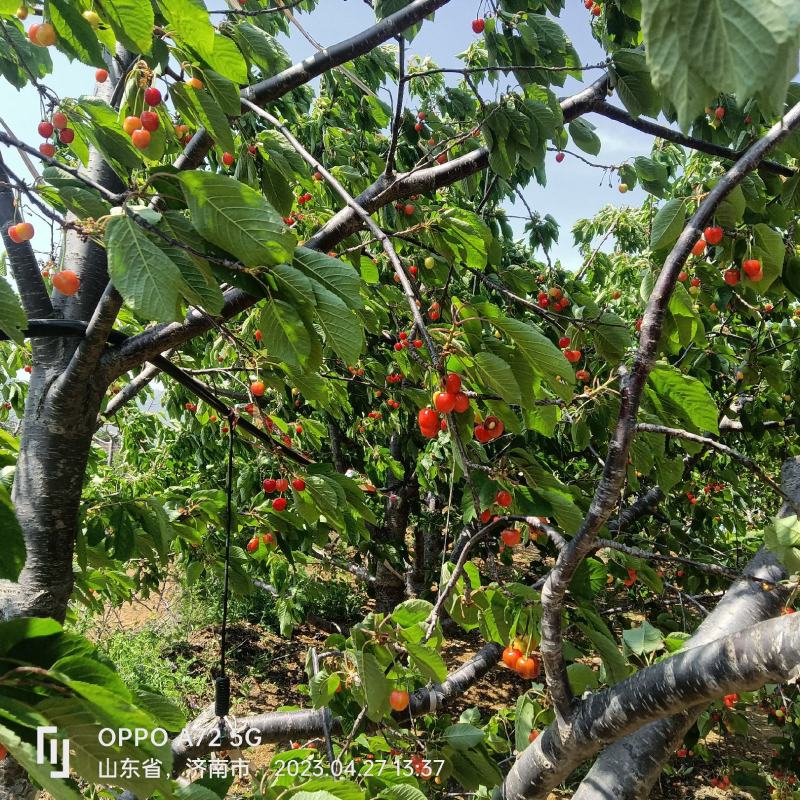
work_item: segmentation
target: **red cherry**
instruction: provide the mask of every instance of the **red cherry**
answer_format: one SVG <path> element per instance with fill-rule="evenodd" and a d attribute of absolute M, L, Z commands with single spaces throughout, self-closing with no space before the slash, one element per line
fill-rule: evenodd
<path fill-rule="evenodd" d="M 701 238 L 696 242 L 691 251 L 692 255 L 699 256 L 703 254 L 705 250 L 706 244 L 705 240 Z"/>
<path fill-rule="evenodd" d="M 457 392 L 455 396 L 455 401 L 454 410 L 458 413 L 463 413 L 467 411 L 470 406 L 470 402 L 468 396 L 463 392 Z"/>
<path fill-rule="evenodd" d="M 17 244 L 21 244 L 23 240 L 20 237 L 17 230 L 18 226 L 16 225 L 10 225 L 7 230 L 7 234 L 11 241 Z"/>
<path fill-rule="evenodd" d="M 304 480 L 299 478 L 295 478 L 292 482 L 292 486 L 295 491 L 301 492 L 305 490 L 306 484 Z"/>
<path fill-rule="evenodd" d="M 705 229 L 703 236 L 707 244 L 715 246 L 719 244 L 722 240 L 724 235 L 723 229 L 718 226 L 712 226 Z"/>
<path fill-rule="evenodd" d="M 223 164 L 227 167 L 232 166 L 235 162 L 234 156 L 230 153 L 224 152 L 221 159 Z"/>
<path fill-rule="evenodd" d="M 51 159 L 55 154 L 55 146 L 51 143 L 41 143 L 38 148 L 41 154 Z"/>
<path fill-rule="evenodd" d="M 462 378 L 456 373 L 448 373 L 445 379 L 445 383 L 446 391 L 453 394 L 456 394 L 460 392 L 462 387 Z"/>
<path fill-rule="evenodd" d="M 559 151 L 556 155 L 554 160 L 558 163 L 562 163 L 565 159 L 565 155 L 563 151 Z"/>
<path fill-rule="evenodd" d="M 504 649 L 502 656 L 503 663 L 509 668 L 514 669 L 518 660 L 523 656 L 523 653 L 517 649 L 510 646 Z"/>
<path fill-rule="evenodd" d="M 247 542 L 246 549 L 248 553 L 254 553 L 258 549 L 260 542 L 258 536 L 254 536 Z"/>
<path fill-rule="evenodd" d="M 424 121 L 426 118 L 426 112 L 422 111 L 419 111 L 417 115 L 417 116 L 420 121 Z"/>
<path fill-rule="evenodd" d="M 408 216 L 412 216 L 415 212 L 415 206 L 412 204 L 406 204 L 403 209 L 405 215 Z"/>
<path fill-rule="evenodd" d="M 287 491 L 289 486 L 289 481 L 285 478 L 280 478 L 276 480 L 276 488 L 278 492 L 282 493 Z"/>
<path fill-rule="evenodd" d="M 102 68 L 96 70 L 95 75 L 95 79 L 97 83 L 105 83 L 108 78 L 109 74 L 107 70 Z"/>
<path fill-rule="evenodd" d="M 722 121 L 725 116 L 726 111 L 724 106 L 718 106 L 714 112 L 715 116 L 718 121 Z"/>
<path fill-rule="evenodd" d="M 602 9 L 600 5 L 594 4 L 591 9 L 591 14 L 596 17 L 601 15 L 602 11 Z"/>
<path fill-rule="evenodd" d="M 70 270 L 64 270 L 55 274 L 52 281 L 54 288 L 62 294 L 66 296 L 72 296 L 77 293 L 80 287 L 80 280 L 76 273 Z"/>
<path fill-rule="evenodd" d="M 734 286 L 738 284 L 740 280 L 740 273 L 738 269 L 731 268 L 725 271 L 723 275 L 724 282 L 730 286 Z"/>
<path fill-rule="evenodd" d="M 580 350 L 564 349 L 564 355 L 570 363 L 577 363 L 580 359 L 582 354 Z"/>
<path fill-rule="evenodd" d="M 160 121 L 157 113 L 150 111 L 145 111 L 140 116 L 142 128 L 150 132 L 156 131 L 159 127 Z"/>
<path fill-rule="evenodd" d="M 48 138 L 53 135 L 54 130 L 54 126 L 49 122 L 43 119 L 39 124 L 37 129 L 40 136 L 44 138 Z"/>
<path fill-rule="evenodd" d="M 521 535 L 519 530 L 515 529 L 507 529 L 501 532 L 501 541 L 508 547 L 516 547 L 521 541 Z"/>
<path fill-rule="evenodd" d="M 247 148 L 249 154 L 254 155 L 257 153 L 258 149 L 256 145 L 252 144 L 249 144 Z"/>
<path fill-rule="evenodd" d="M 263 480 L 262 485 L 264 492 L 270 494 L 275 492 L 277 484 L 276 480 L 271 478 L 267 478 Z"/>
<path fill-rule="evenodd" d="M 474 427 L 474 432 L 475 438 L 481 443 L 486 443 L 491 440 L 492 437 L 490 432 L 481 424 Z"/>
<path fill-rule="evenodd" d="M 571 343 L 571 338 L 566 336 L 559 338 L 558 343 L 559 348 L 563 349 L 568 348 Z"/>
<path fill-rule="evenodd" d="M 68 126 L 68 121 L 66 115 L 62 112 L 57 112 L 52 115 L 51 121 L 55 129 L 62 130 Z"/>
<path fill-rule="evenodd" d="M 484 524 L 488 523 L 491 517 L 491 509 L 486 509 L 481 512 L 480 517 L 482 523 Z"/>
<path fill-rule="evenodd" d="M 446 163 L 448 161 L 448 157 L 446 153 L 442 153 L 436 158 L 436 162 L 441 165 Z"/>
<path fill-rule="evenodd" d="M 287 500 L 283 497 L 277 497 L 272 502 L 272 508 L 277 512 L 281 512 L 285 510 L 287 506 Z"/>
<path fill-rule="evenodd" d="M 424 342 L 420 339 L 415 339 L 412 344 L 416 349 L 422 348 Z"/>
<path fill-rule="evenodd" d="M 257 397 L 263 396 L 265 392 L 265 385 L 263 381 L 258 380 L 251 383 L 250 386 L 250 390 L 253 395 Z"/>
<path fill-rule="evenodd" d="M 419 122 L 415 124 L 414 128 L 416 132 L 420 132 L 423 130 L 423 126 L 421 122 Z"/>
<path fill-rule="evenodd" d="M 581 381 L 585 383 L 590 380 L 590 374 L 586 369 L 581 369 L 576 372 L 576 378 Z"/>
<path fill-rule="evenodd" d="M 75 131 L 69 128 L 65 128 L 59 132 L 59 138 L 60 142 L 67 145 L 73 142 L 75 137 Z"/>
<path fill-rule="evenodd" d="M 138 149 L 143 150 L 150 146 L 151 139 L 151 133 L 143 128 L 138 130 L 135 130 L 131 136 L 132 144 Z"/>
<path fill-rule="evenodd" d="M 532 655 L 527 657 L 523 655 L 516 663 L 515 669 L 520 676 L 529 680 L 533 680 L 539 676 L 541 668 L 540 660 L 536 656 Z"/>
<path fill-rule="evenodd" d="M 682 270 L 679 274 L 678 277 L 678 281 L 683 282 L 685 282 L 688 278 L 688 274 L 687 272 Z"/>
<path fill-rule="evenodd" d="M 32 239 L 35 232 L 33 225 L 31 223 L 23 222 L 10 227 L 8 231 L 9 237 L 16 243 L 23 243 Z"/>
<path fill-rule="evenodd" d="M 511 506 L 513 501 L 513 496 L 509 491 L 505 490 L 501 490 L 497 492 L 495 498 L 495 502 L 503 508 L 507 508 Z"/>
<path fill-rule="evenodd" d="M 472 29 L 475 34 L 481 34 L 485 29 L 485 20 L 482 18 L 477 18 L 472 21 Z"/>
<path fill-rule="evenodd" d="M 701 285 L 701 281 L 699 278 L 695 277 L 691 279 L 690 284 L 693 287 L 697 287 Z"/>
<path fill-rule="evenodd" d="M 259 330 L 257 329 L 254 334 L 254 337 L 257 342 L 261 342 L 263 339 L 263 333 Z"/>
<path fill-rule="evenodd" d="M 429 407 L 421 409 L 418 413 L 418 424 L 421 429 L 425 428 L 429 429 L 437 427 L 439 420 L 438 415 L 434 409 Z"/>
<path fill-rule="evenodd" d="M 151 107 L 157 107 L 162 101 L 162 96 L 160 90 L 155 87 L 148 87 L 144 93 L 144 100 L 147 105 Z"/>
<path fill-rule="evenodd" d="M 401 712 L 407 708 L 410 701 L 410 697 L 408 691 L 399 690 L 395 690 L 390 693 L 389 700 L 390 706 L 394 711 Z"/>
<path fill-rule="evenodd" d="M 540 733 L 538 730 L 531 730 L 529 734 L 529 742 L 532 743 L 539 737 Z"/>
<path fill-rule="evenodd" d="M 763 272 L 760 260 L 756 259 L 748 259 L 743 262 L 742 267 L 748 278 L 753 281 L 760 281 L 763 277 Z"/>
<path fill-rule="evenodd" d="M 504 431 L 504 424 L 497 416 L 487 416 L 483 423 L 484 428 L 488 431 L 492 439 L 498 438 Z"/>
<path fill-rule="evenodd" d="M 444 414 L 451 413 L 455 407 L 456 398 L 455 394 L 448 392 L 436 392 L 433 397 L 433 402 L 435 407 L 439 412 Z"/>

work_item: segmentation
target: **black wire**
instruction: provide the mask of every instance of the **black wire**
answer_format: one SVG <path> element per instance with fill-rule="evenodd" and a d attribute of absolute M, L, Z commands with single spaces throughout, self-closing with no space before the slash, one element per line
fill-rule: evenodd
<path fill-rule="evenodd" d="M 224 734 L 224 718 L 228 716 L 230 709 L 230 680 L 226 674 L 227 634 L 229 590 L 230 556 L 232 529 L 233 460 L 234 450 L 234 441 L 237 418 L 234 412 L 230 411 L 228 416 L 229 426 L 229 441 L 226 486 L 226 527 L 225 560 L 223 595 L 223 614 L 221 630 L 220 651 L 220 674 L 215 683 L 215 714 L 220 720 L 220 732 Z"/>
<path fill-rule="evenodd" d="M 223 679 L 226 675 L 226 654 L 229 586 L 230 555 L 232 531 L 232 519 L 233 463 L 235 428 L 235 419 L 232 414 L 229 420 L 229 441 L 226 488 L 226 528 L 225 561 L 223 596 L 223 614 L 221 634 L 220 669 L 220 674 Z"/>

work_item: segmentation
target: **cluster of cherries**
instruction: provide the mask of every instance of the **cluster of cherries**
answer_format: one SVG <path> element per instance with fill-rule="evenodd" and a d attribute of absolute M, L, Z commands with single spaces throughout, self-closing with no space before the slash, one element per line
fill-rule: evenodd
<path fill-rule="evenodd" d="M 313 200 L 313 193 L 307 192 L 302 194 L 297 197 L 297 203 L 302 206 L 308 203 Z"/>
<path fill-rule="evenodd" d="M 570 302 L 568 298 L 564 296 L 562 290 L 558 287 L 552 287 L 547 290 L 540 291 L 537 296 L 537 305 L 541 308 L 545 309 L 549 308 L 552 302 L 553 310 L 558 312 L 570 307 Z"/>
<path fill-rule="evenodd" d="M 248 542 L 246 546 L 247 553 L 253 553 L 257 551 L 262 541 L 267 549 L 272 549 L 276 544 L 276 537 L 271 533 L 265 533 L 260 536 L 255 534 Z"/>
<path fill-rule="evenodd" d="M 160 121 L 157 112 L 151 111 L 143 111 L 140 116 L 127 116 L 123 123 L 123 129 L 131 138 L 132 143 L 138 150 L 145 150 L 151 144 L 151 133 L 159 129 Z M 162 102 L 162 96 L 160 90 L 155 87 L 148 87 L 144 93 L 144 103 L 152 109 L 158 107 Z"/>
<path fill-rule="evenodd" d="M 522 649 L 513 644 L 503 650 L 502 659 L 504 664 L 525 679 L 530 680 L 534 680 L 540 675 L 541 669 L 541 660 L 537 655 L 533 654 L 525 655 Z"/>
<path fill-rule="evenodd" d="M 405 332 L 400 332 L 398 335 L 398 341 L 393 346 L 395 351 L 399 352 L 412 345 L 419 350 L 423 345 L 423 341 L 420 339 L 409 340 L 409 335 Z"/>
<path fill-rule="evenodd" d="M 48 140 L 58 131 L 58 139 L 61 144 L 69 145 L 74 141 L 75 131 L 68 127 L 68 120 L 65 114 L 60 111 L 56 111 L 53 115 L 50 121 L 42 120 L 39 124 L 37 130 L 41 137 Z M 39 150 L 41 154 L 52 159 L 55 154 L 55 146 L 51 141 L 46 141 L 39 146 Z"/>
<path fill-rule="evenodd" d="M 277 492 L 281 495 L 274 499 L 271 504 L 273 510 L 277 512 L 281 512 L 285 510 L 287 506 L 287 500 L 283 495 L 288 489 L 290 484 L 288 479 L 284 478 L 272 479 L 274 478 L 265 478 L 262 483 L 263 490 L 267 494 L 273 494 Z M 304 491 L 306 487 L 305 481 L 301 478 L 296 478 L 291 481 L 291 485 L 294 490 L 298 492 Z"/>
<path fill-rule="evenodd" d="M 568 362 L 575 365 L 582 357 L 582 351 L 578 349 L 570 349 L 571 341 L 570 337 L 563 336 L 559 340 L 558 344 Z M 586 384 L 591 378 L 589 371 L 584 368 L 576 371 L 576 378 Z"/>
<path fill-rule="evenodd" d="M 52 24 L 48 22 L 32 24 L 28 30 L 28 37 L 30 42 L 36 46 L 43 47 L 50 47 L 56 43 L 57 37 L 55 30 Z M 27 15 L 27 8 L 24 17 L 19 17 L 19 11 L 16 15 L 23 20 Z"/>
<path fill-rule="evenodd" d="M 433 407 L 425 407 L 418 412 L 418 422 L 421 433 L 427 438 L 435 438 L 438 434 L 439 430 L 443 430 L 446 426 L 446 420 L 440 420 L 440 414 L 459 413 L 467 412 L 470 407 L 470 400 L 462 390 L 462 379 L 457 373 L 448 373 L 444 379 L 443 391 L 436 392 L 433 396 Z"/>
<path fill-rule="evenodd" d="M 602 14 L 602 7 L 597 3 L 593 0 L 584 0 L 584 7 L 589 10 L 592 16 L 597 17 Z"/>

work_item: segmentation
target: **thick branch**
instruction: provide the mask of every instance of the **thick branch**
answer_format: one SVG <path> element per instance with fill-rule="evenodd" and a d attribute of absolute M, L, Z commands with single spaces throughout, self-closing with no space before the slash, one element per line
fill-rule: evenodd
<path fill-rule="evenodd" d="M 637 423 L 637 431 L 666 435 L 699 443 L 719 452 L 740 463 L 748 469 L 775 492 L 787 503 L 792 506 L 795 512 L 800 516 L 800 508 L 792 497 L 782 490 L 780 486 L 759 466 L 755 460 L 716 440 L 681 429 L 677 429 L 655 424 L 645 423 Z"/>
<path fill-rule="evenodd" d="M 14 279 L 19 289 L 24 310 L 28 318 L 50 318 L 53 314 L 53 309 L 32 247 L 30 242 L 14 243 L 8 235 L 8 226 L 21 221 L 16 212 L 14 195 L 4 162 L 0 156 L 0 230 L 9 260 Z"/>
<path fill-rule="evenodd" d="M 637 118 L 632 117 L 625 111 L 606 102 L 602 102 L 594 106 L 592 111 L 613 120 L 640 131 L 703 153 L 715 156 L 728 161 L 736 162 L 743 156 L 741 152 L 700 139 L 696 137 L 686 135 L 641 117 Z M 759 165 L 764 170 L 787 177 L 792 177 L 797 173 L 794 169 L 773 161 L 765 160 Z"/>
<path fill-rule="evenodd" d="M 445 4 L 450 0 L 413 0 L 401 10 L 385 18 L 370 28 L 350 38 L 319 51 L 308 58 L 242 91 L 242 98 L 258 105 L 265 105 L 304 85 L 325 72 L 365 54 L 423 19 Z M 202 163 L 213 142 L 205 130 L 201 129 L 192 139 L 182 155 L 177 160 L 175 165 L 179 170 L 194 169 Z"/>
<path fill-rule="evenodd" d="M 578 704 L 569 728 L 564 730 L 555 722 L 520 756 L 504 781 L 504 797 L 510 800 L 536 800 L 544 797 L 580 764 L 606 744 L 634 731 L 644 724 L 735 692 L 753 691 L 768 683 L 780 683 L 798 676 L 797 652 L 800 647 L 800 619 L 794 614 L 754 625 L 746 630 L 679 653 L 637 673 L 630 678 L 612 687 L 592 695 Z"/>

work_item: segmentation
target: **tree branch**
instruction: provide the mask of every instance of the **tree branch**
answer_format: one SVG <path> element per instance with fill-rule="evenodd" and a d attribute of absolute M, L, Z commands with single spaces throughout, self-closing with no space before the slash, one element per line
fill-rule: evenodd
<path fill-rule="evenodd" d="M 650 423 L 637 423 L 637 431 L 671 436 L 702 444 L 709 448 L 717 451 L 740 463 L 746 467 L 775 492 L 800 516 L 800 507 L 790 495 L 783 491 L 781 487 L 759 466 L 755 460 L 741 453 L 734 449 L 711 438 L 692 433 L 688 431 Z"/>
<path fill-rule="evenodd" d="M 9 226 L 22 220 L 17 215 L 14 195 L 2 157 L 0 157 L 0 230 L 14 278 L 20 292 L 22 304 L 28 318 L 52 318 L 53 308 L 32 247 L 30 242 L 14 243 L 7 234 Z"/>
<path fill-rule="evenodd" d="M 606 102 L 600 102 L 593 107 L 591 111 L 640 131 L 703 153 L 715 156 L 728 161 L 736 162 L 742 157 L 744 153 L 691 136 L 686 135 L 640 117 L 636 119 L 623 110 Z M 774 161 L 764 160 L 760 165 L 764 170 L 787 177 L 793 177 L 796 173 L 794 169 Z"/>
<path fill-rule="evenodd" d="M 794 614 L 760 623 L 740 632 L 717 639 L 701 647 L 685 650 L 638 672 L 629 679 L 594 694 L 579 703 L 568 728 L 563 730 L 555 721 L 525 750 L 510 771 L 503 785 L 503 796 L 509 800 L 535 800 L 546 797 L 549 791 L 563 781 L 576 767 L 606 744 L 634 731 L 645 724 L 734 692 L 753 691 L 768 683 L 780 683 L 798 676 L 797 652 L 800 647 L 800 617 Z"/>
<path fill-rule="evenodd" d="M 738 160 L 706 196 L 687 225 L 667 258 L 654 286 L 643 319 L 639 345 L 630 375 L 623 375 L 619 417 L 609 447 L 603 474 L 585 519 L 576 535 L 560 553 L 542 591 L 542 634 L 541 651 L 549 688 L 553 699 L 558 721 L 567 734 L 572 724 L 569 720 L 573 701 L 563 655 L 562 611 L 565 594 L 578 566 L 592 548 L 595 537 L 617 504 L 626 469 L 628 453 L 636 428 L 636 418 L 645 383 L 656 359 L 667 306 L 680 272 L 705 225 L 711 220 L 718 205 L 762 161 L 766 154 L 800 124 L 800 105 L 796 105 Z"/>
<path fill-rule="evenodd" d="M 395 158 L 402 122 L 405 84 L 405 37 L 398 37 L 399 49 L 398 55 L 399 75 L 397 95 L 395 111 L 391 132 L 391 136 L 384 173 L 389 178 L 393 177 L 395 164 Z"/>

